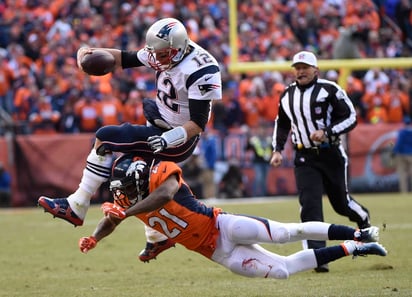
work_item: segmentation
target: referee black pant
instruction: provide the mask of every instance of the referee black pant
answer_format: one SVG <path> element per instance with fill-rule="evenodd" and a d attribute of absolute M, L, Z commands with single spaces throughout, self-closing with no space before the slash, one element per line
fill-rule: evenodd
<path fill-rule="evenodd" d="M 349 195 L 347 174 L 348 166 L 348 159 L 342 145 L 325 148 L 296 149 L 295 162 L 295 176 L 301 209 L 300 216 L 302 222 L 313 221 L 324 221 L 322 202 L 323 192 L 327 195 L 334 211 L 340 215 L 348 217 L 349 220 L 357 223 L 358 227 L 362 229 L 370 226 L 370 222 L 369 213 L 367 209 L 357 202 Z M 322 241 L 307 241 L 307 248 L 318 248 L 326 246 L 326 242 Z"/>

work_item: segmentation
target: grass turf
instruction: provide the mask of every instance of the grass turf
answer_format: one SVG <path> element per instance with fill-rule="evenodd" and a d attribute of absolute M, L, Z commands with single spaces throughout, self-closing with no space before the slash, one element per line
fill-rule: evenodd
<path fill-rule="evenodd" d="M 412 195 L 388 194 L 368 195 L 356 195 L 356 199 L 370 209 L 373 223 L 381 228 L 381 242 L 389 252 L 387 257 L 370 256 L 353 259 L 346 257 L 330 264 L 330 273 L 320 274 L 309 271 L 291 276 L 288 280 L 252 279 L 236 275 L 226 269 L 179 245 L 160 255 L 157 260 L 145 264 L 138 261 L 137 254 L 145 245 L 142 223 L 132 218 L 124 221 L 112 235 L 100 242 L 97 248 L 84 255 L 78 250 L 77 243 L 80 237 L 90 235 L 101 217 L 100 209 L 96 206 L 91 208 L 84 226 L 76 228 L 59 219 L 53 220 L 50 214 L 44 214 L 41 208 L 0 209 L 1 234 L 0 239 L 1 252 L 0 257 L 1 276 L 0 281 L 0 297 L 49 297 L 84 297 L 95 296 L 104 297 L 143 296 L 147 297 L 178 296 L 221 297 L 225 296 L 248 297 L 281 296 L 351 296 L 412 296 L 412 257 L 408 254 L 412 249 L 412 219 L 410 215 L 412 208 Z M 262 216 L 285 222 L 299 222 L 297 199 L 251 199 L 246 200 L 218 201 L 218 206 L 228 211 Z M 301 242 L 282 245 L 264 245 L 269 249 L 279 254 L 288 255 L 301 249 Z M 324 202 L 325 220 L 329 222 L 352 225 L 347 219 L 334 213 L 326 198 Z"/>

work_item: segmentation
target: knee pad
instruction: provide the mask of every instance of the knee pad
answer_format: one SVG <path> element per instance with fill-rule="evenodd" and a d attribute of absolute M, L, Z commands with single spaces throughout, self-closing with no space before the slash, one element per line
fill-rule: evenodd
<path fill-rule="evenodd" d="M 290 238 L 290 234 L 289 229 L 282 225 L 280 226 L 278 226 L 275 228 L 273 230 L 272 238 L 274 242 L 279 243 L 284 243 L 289 242 Z"/>
<path fill-rule="evenodd" d="M 277 279 L 287 279 L 289 276 L 289 274 L 286 268 L 281 268 L 277 267 L 272 273 L 273 273 L 273 277 Z"/>

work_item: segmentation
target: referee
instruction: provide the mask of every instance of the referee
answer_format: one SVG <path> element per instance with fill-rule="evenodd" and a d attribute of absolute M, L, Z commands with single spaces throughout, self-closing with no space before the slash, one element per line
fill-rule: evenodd
<path fill-rule="evenodd" d="M 333 208 L 338 214 L 348 217 L 351 221 L 356 222 L 359 228 L 365 228 L 370 226 L 369 211 L 350 196 L 347 183 L 348 157 L 340 141 L 340 135 L 348 132 L 356 126 L 356 113 L 352 103 L 344 90 L 334 82 L 319 78 L 316 55 L 307 51 L 301 51 L 294 56 L 292 66 L 296 80 L 286 88 L 280 99 L 278 116 L 275 122 L 273 136 L 273 152 L 270 162 L 272 166 L 279 167 L 283 161 L 281 153 L 291 130 L 291 139 L 295 149 L 295 166 L 294 170 L 301 209 L 300 216 L 302 222 L 313 221 L 324 221 L 322 205 L 322 195 L 326 193 Z M 312 249 L 326 247 L 326 241 L 306 241 L 303 246 Z M 328 272 L 329 268 L 325 265 L 314 269 L 318 272 Z"/>

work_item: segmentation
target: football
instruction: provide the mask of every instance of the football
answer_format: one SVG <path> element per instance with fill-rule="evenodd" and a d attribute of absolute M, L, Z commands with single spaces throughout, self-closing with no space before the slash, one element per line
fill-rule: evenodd
<path fill-rule="evenodd" d="M 114 70 L 115 66 L 115 59 L 112 54 L 104 50 L 94 50 L 94 51 L 85 55 L 82 59 L 80 64 L 84 72 L 90 75 L 99 76 L 105 75 Z"/>

